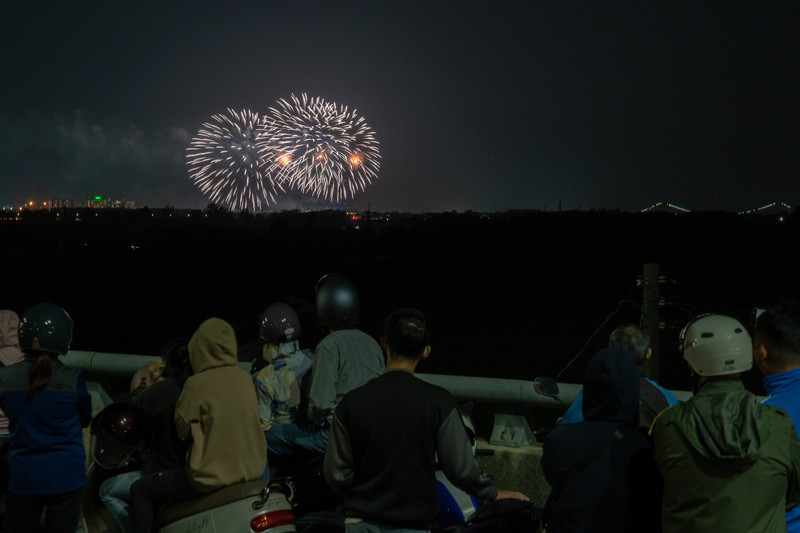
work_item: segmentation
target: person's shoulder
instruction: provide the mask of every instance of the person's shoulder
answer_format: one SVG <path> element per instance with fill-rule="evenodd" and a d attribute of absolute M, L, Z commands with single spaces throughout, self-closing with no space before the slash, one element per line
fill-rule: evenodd
<path fill-rule="evenodd" d="M 662 428 L 670 424 L 677 423 L 683 418 L 685 410 L 688 405 L 688 402 L 679 402 L 676 404 L 668 407 L 660 411 L 653 420 L 650 426 L 649 433 L 652 434 L 658 430 L 658 428 Z"/>
<path fill-rule="evenodd" d="M 357 328 L 346 328 L 342 329 L 339 329 L 332 332 L 325 336 L 320 342 L 320 344 L 328 342 L 335 342 L 348 340 L 353 341 L 360 341 L 373 342 L 377 344 L 377 342 L 372 336 Z"/>
<path fill-rule="evenodd" d="M 19 381 L 21 379 L 27 384 L 28 380 L 28 376 L 31 364 L 27 360 L 10 366 L 0 367 L 0 382 L 6 383 Z"/>
<path fill-rule="evenodd" d="M 679 401 L 672 391 L 661 385 L 654 380 L 646 376 L 642 376 L 642 381 L 646 382 L 654 388 L 658 390 L 663 395 L 670 405 L 674 405 L 680 402 Z"/>
<path fill-rule="evenodd" d="M 792 424 L 792 419 L 791 417 L 784 408 L 776 405 L 772 405 L 764 403 L 759 403 L 763 414 L 762 416 L 769 417 L 773 419 L 779 423 L 787 423 Z"/>
<path fill-rule="evenodd" d="M 419 390 L 419 395 L 425 398 L 430 403 L 434 403 L 447 410 L 457 408 L 458 403 L 455 397 L 446 389 L 440 386 L 428 382 L 413 375 L 415 386 L 417 386 Z"/>
<path fill-rule="evenodd" d="M 60 379 L 75 379 L 84 374 L 80 368 L 66 365 L 61 362 L 60 358 L 53 358 L 51 364 L 53 375 L 53 381 Z"/>

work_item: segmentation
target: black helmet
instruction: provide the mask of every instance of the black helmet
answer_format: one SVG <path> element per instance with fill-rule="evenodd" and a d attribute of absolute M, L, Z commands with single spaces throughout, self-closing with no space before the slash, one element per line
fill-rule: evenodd
<path fill-rule="evenodd" d="M 66 354 L 69 350 L 72 338 L 73 322 L 65 310 L 58 306 L 50 303 L 41 303 L 31 307 L 23 314 L 18 327 L 18 335 L 20 348 L 24 351 L 34 351 L 47 352 L 62 355 Z"/>
<path fill-rule="evenodd" d="M 261 315 L 259 319 L 260 324 L 259 337 L 261 340 L 269 344 L 276 344 L 299 339 L 301 331 L 300 321 L 295 311 L 288 305 L 284 303 L 274 303 L 267 308 Z"/>
<path fill-rule="evenodd" d="M 97 437 L 94 449 L 94 458 L 100 467 L 112 470 L 122 468 L 128 465 L 140 445 L 145 441 L 147 429 L 146 414 L 140 409 L 130 404 L 121 402 L 108 405 L 93 420 L 91 426 L 92 433 Z"/>
<path fill-rule="evenodd" d="M 340 274 L 327 274 L 316 283 L 316 301 L 318 321 L 321 326 L 353 326 L 358 323 L 360 310 L 360 303 L 358 294 L 354 286 Z"/>

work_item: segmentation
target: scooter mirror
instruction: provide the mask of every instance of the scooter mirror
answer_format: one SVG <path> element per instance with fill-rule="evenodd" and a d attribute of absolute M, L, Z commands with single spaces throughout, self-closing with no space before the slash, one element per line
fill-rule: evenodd
<path fill-rule="evenodd" d="M 534 378 L 534 390 L 539 394 L 553 398 L 558 398 L 559 392 L 558 384 L 555 379 L 547 377 L 540 377 L 542 376 Z"/>

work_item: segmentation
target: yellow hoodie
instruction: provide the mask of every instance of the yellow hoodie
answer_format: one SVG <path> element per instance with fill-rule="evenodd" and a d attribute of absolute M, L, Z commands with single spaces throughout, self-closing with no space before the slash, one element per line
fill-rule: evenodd
<path fill-rule="evenodd" d="M 176 405 L 175 420 L 179 436 L 183 441 L 191 436 L 193 440 L 186 463 L 187 480 L 201 492 L 210 492 L 220 487 L 260 478 L 266 464 L 266 441 L 261 428 L 254 387 L 249 373 L 237 366 L 237 345 L 234 331 L 230 324 L 218 318 L 210 318 L 201 324 L 190 340 L 188 347 L 190 360 L 194 373 L 186 382 Z"/>

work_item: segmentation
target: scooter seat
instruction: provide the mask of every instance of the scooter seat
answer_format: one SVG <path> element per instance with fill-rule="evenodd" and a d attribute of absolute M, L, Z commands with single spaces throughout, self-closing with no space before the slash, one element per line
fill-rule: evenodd
<path fill-rule="evenodd" d="M 268 482 L 256 480 L 224 487 L 201 497 L 168 504 L 159 511 L 157 518 L 158 527 L 175 522 L 181 519 L 246 498 L 259 496 Z"/>

